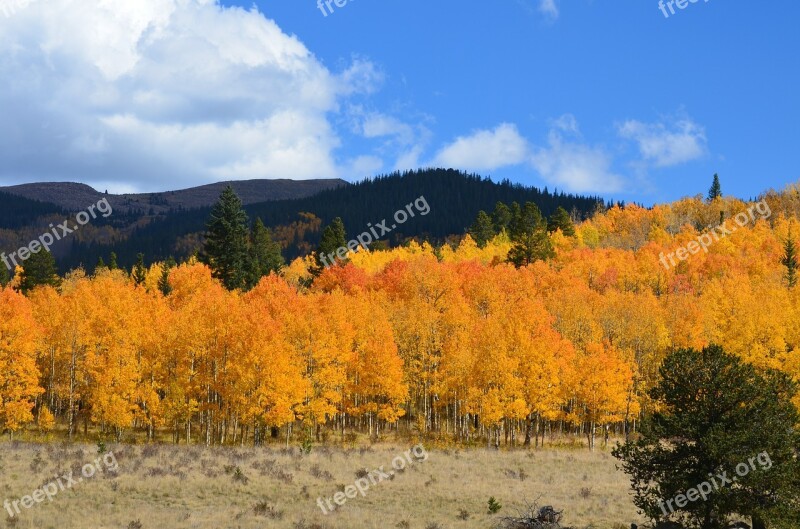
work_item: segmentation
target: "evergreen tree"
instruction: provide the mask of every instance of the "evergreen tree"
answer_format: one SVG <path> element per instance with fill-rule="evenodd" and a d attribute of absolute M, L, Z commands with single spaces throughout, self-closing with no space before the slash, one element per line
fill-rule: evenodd
<path fill-rule="evenodd" d="M 797 270 L 798 266 L 797 257 L 797 249 L 794 241 L 790 233 L 784 245 L 784 254 L 781 260 L 782 265 L 786 268 L 786 272 L 785 277 L 788 283 L 789 289 L 795 286 L 797 282 Z"/>
<path fill-rule="evenodd" d="M 115 252 L 111 252 L 110 257 L 110 259 L 108 267 L 110 270 L 116 270 L 120 267 L 118 267 L 117 259 L 117 255 Z"/>
<path fill-rule="evenodd" d="M 107 266 L 105 263 L 104 259 L 100 256 L 96 265 L 95 269 L 95 273 L 100 270 L 103 269 L 107 268 Z"/>
<path fill-rule="evenodd" d="M 11 278 L 10 272 L 6 266 L 0 263 L 0 288 L 5 287 L 9 282 Z"/>
<path fill-rule="evenodd" d="M 246 286 L 248 271 L 248 220 L 241 201 L 232 188 L 228 186 L 222 193 L 218 201 L 214 206 L 206 226 L 206 239 L 203 259 L 212 270 L 213 276 L 221 281 L 224 286 L 230 290 L 240 289 Z"/>
<path fill-rule="evenodd" d="M 502 202 L 498 201 L 492 214 L 492 220 L 496 234 L 504 230 L 508 231 L 512 216 L 511 209 Z"/>
<path fill-rule="evenodd" d="M 318 275 L 323 271 L 326 266 L 332 265 L 341 258 L 336 255 L 339 250 L 346 247 L 346 231 L 342 219 L 337 217 L 324 229 L 319 246 L 315 255 L 317 265 L 316 269 L 311 271 L 314 275 Z"/>
<path fill-rule="evenodd" d="M 60 285 L 60 279 L 57 273 L 57 269 L 55 260 L 50 252 L 42 249 L 37 252 L 32 254 L 22 265 L 23 271 L 20 283 L 20 292 L 26 294 L 38 286 L 43 286 L 47 285 L 57 287 Z"/>
<path fill-rule="evenodd" d="M 512 263 L 518 268 L 529 265 L 536 261 L 552 259 L 555 255 L 551 240 L 546 230 L 539 228 L 516 238 L 507 258 L 508 262 Z"/>
<path fill-rule="evenodd" d="M 281 246 L 273 239 L 271 230 L 265 227 L 261 219 L 257 218 L 252 231 L 250 257 L 250 266 L 251 268 L 249 281 L 251 287 L 256 285 L 262 277 L 266 276 L 273 272 L 277 273 L 285 266 L 285 262 L 281 252 Z"/>
<path fill-rule="evenodd" d="M 523 225 L 522 210 L 518 202 L 514 202 L 511 204 L 510 211 L 511 217 L 509 223 L 509 236 L 513 239 L 519 236 L 524 232 Z"/>
<path fill-rule="evenodd" d="M 144 254 L 140 252 L 137 256 L 137 261 L 133 268 L 132 273 L 132 277 L 136 285 L 144 285 L 146 278 L 147 270 L 144 263 Z"/>
<path fill-rule="evenodd" d="M 559 229 L 560 229 L 565 236 L 572 237 L 575 235 L 575 228 L 568 212 L 563 207 L 559 206 L 551 216 L 548 225 L 548 231 L 552 233 Z"/>
<path fill-rule="evenodd" d="M 519 268 L 540 260 L 546 260 L 554 257 L 554 250 L 549 236 L 547 232 L 547 224 L 537 206 L 531 202 L 526 202 L 521 210 L 516 203 L 512 205 L 512 225 L 511 238 L 513 245 L 509 252 L 507 260 Z"/>
<path fill-rule="evenodd" d="M 172 288 L 169 282 L 169 276 L 171 269 L 175 267 L 176 263 L 173 257 L 171 256 L 162 264 L 162 272 L 158 284 L 159 289 L 164 296 L 168 296 L 172 292 Z"/>
<path fill-rule="evenodd" d="M 495 236 L 495 229 L 491 219 L 485 211 L 480 210 L 475 221 L 470 228 L 468 232 L 477 244 L 479 248 L 484 248 L 489 241 Z"/>
<path fill-rule="evenodd" d="M 788 375 L 772 370 L 760 370 L 733 355 L 726 354 L 719 346 L 710 346 L 700 351 L 680 350 L 667 356 L 660 369 L 660 382 L 649 392 L 657 411 L 643 426 L 640 439 L 619 446 L 613 452 L 631 478 L 635 504 L 651 519 L 678 522 L 687 528 L 720 529 L 727 526 L 727 517 L 734 513 L 753 516 L 755 527 L 764 525 L 761 520 L 786 520 L 784 527 L 795 527 L 800 509 L 800 492 L 797 487 L 800 468 L 795 457 L 800 443 L 795 427 L 800 419 L 792 400 L 797 393 L 797 386 Z M 704 501 L 676 501 L 677 498 L 724 472 L 736 482 L 724 483 L 718 478 Z M 748 472 L 740 471 L 742 465 L 748 466 Z M 753 464 L 757 456 L 760 468 Z"/>
<path fill-rule="evenodd" d="M 712 202 L 716 199 L 722 197 L 721 187 L 719 179 L 718 174 L 714 174 L 712 186 L 710 187 L 708 195 L 708 201 Z"/>

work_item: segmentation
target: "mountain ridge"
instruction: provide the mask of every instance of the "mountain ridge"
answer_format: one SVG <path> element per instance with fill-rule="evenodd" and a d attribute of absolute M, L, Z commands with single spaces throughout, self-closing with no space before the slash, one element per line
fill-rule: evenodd
<path fill-rule="evenodd" d="M 224 188 L 230 184 L 246 205 L 277 200 L 288 200 L 308 197 L 325 190 L 351 185 L 343 179 L 319 179 L 301 180 L 279 179 L 253 179 L 251 180 L 223 181 L 186 188 L 160 192 L 113 194 L 99 191 L 87 184 L 75 182 L 39 182 L 0 187 L 0 192 L 55 205 L 67 211 L 78 212 L 101 200 L 106 198 L 114 209 L 126 214 L 138 210 L 152 214 L 164 213 L 171 210 L 194 209 L 212 206 Z"/>

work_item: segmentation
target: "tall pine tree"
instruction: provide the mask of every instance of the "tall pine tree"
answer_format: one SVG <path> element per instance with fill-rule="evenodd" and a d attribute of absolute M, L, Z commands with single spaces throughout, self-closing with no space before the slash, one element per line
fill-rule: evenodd
<path fill-rule="evenodd" d="M 136 285 L 144 285 L 146 278 L 147 270 L 144 263 L 144 254 L 140 252 L 137 256 L 137 261 L 133 268 L 132 273 L 132 277 Z"/>
<path fill-rule="evenodd" d="M 26 294 L 37 287 L 47 285 L 55 287 L 59 286 L 61 281 L 58 275 L 55 260 L 50 252 L 42 249 L 37 252 L 32 254 L 23 264 L 23 271 L 20 283 L 20 289 L 23 294 Z"/>
<path fill-rule="evenodd" d="M 337 252 L 346 247 L 346 231 L 342 219 L 337 217 L 324 229 L 319 246 L 315 255 L 317 266 L 312 272 L 315 276 L 321 274 L 325 267 L 332 265 L 341 258 L 337 256 Z"/>
<path fill-rule="evenodd" d="M 508 260 L 518 268 L 528 265 L 536 261 L 549 259 L 554 257 L 554 250 L 547 229 L 547 223 L 544 219 L 538 207 L 533 202 L 526 202 L 523 208 L 519 209 L 518 205 L 512 204 L 512 212 L 516 218 L 512 220 L 511 238 L 513 245 L 508 255 Z"/>
<path fill-rule="evenodd" d="M 511 209 L 502 202 L 498 201 L 492 214 L 492 220 L 494 227 L 495 233 L 499 233 L 504 230 L 508 231 L 512 216 Z"/>
<path fill-rule="evenodd" d="M 708 201 L 712 202 L 717 199 L 722 197 L 722 194 L 720 182 L 718 174 L 714 174 L 712 185 L 709 190 L 708 197 Z"/>
<path fill-rule="evenodd" d="M 495 229 L 492 220 L 485 211 L 481 210 L 478 214 L 476 219 L 468 231 L 471 236 L 478 246 L 480 248 L 484 248 L 489 241 L 495 236 Z"/>
<path fill-rule="evenodd" d="M 573 237 L 575 234 L 575 227 L 569 214 L 563 207 L 559 206 L 551 216 L 548 223 L 548 231 L 552 233 L 559 229 L 560 229 L 563 234 L 568 237 Z"/>
<path fill-rule="evenodd" d="M 241 201 L 232 188 L 228 186 L 222 193 L 218 201 L 214 206 L 206 226 L 206 239 L 203 259 L 210 267 L 215 278 L 219 279 L 227 289 L 232 290 L 245 288 L 248 276 L 248 220 Z"/>
<path fill-rule="evenodd" d="M 789 288 L 793 288 L 797 282 L 797 270 L 798 266 L 796 245 L 791 233 L 790 233 L 784 245 L 784 254 L 781 260 L 782 265 L 786 268 L 786 272 L 785 277 L 787 281 Z"/>
<path fill-rule="evenodd" d="M 176 265 L 175 259 L 171 256 L 163 263 L 162 268 L 161 276 L 159 279 L 158 285 L 159 289 L 164 296 L 168 296 L 172 291 L 172 287 L 169 281 L 170 272 Z"/>
<path fill-rule="evenodd" d="M 285 265 L 285 261 L 282 255 L 280 244 L 273 239 L 271 230 L 265 227 L 261 219 L 257 218 L 252 231 L 250 255 L 250 273 L 249 282 L 251 287 L 255 286 L 259 282 L 261 278 L 268 275 L 273 272 L 278 273 Z"/>

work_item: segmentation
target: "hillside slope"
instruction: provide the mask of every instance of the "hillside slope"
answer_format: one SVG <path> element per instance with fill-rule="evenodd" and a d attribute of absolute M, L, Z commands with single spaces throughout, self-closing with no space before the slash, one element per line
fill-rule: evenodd
<path fill-rule="evenodd" d="M 256 180 L 221 182 L 174 191 L 138 194 L 106 194 L 84 184 L 65 182 L 53 182 L 24 184 L 0 188 L 0 192 L 14 195 L 32 200 L 54 204 L 68 211 L 80 211 L 106 197 L 114 209 L 122 213 L 138 212 L 156 214 L 178 209 L 193 209 L 211 206 L 226 186 L 231 185 L 245 204 L 250 204 L 275 200 L 295 199 L 310 196 L 325 190 L 349 185 L 346 181 L 338 179 L 290 180 Z"/>

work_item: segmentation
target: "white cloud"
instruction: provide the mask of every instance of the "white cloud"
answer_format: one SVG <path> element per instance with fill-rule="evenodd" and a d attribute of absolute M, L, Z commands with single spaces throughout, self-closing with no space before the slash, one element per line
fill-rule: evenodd
<path fill-rule="evenodd" d="M 570 192 L 581 193 L 607 193 L 621 191 L 623 183 L 623 178 L 612 170 L 613 158 L 604 149 L 583 144 L 565 142 L 556 130 L 551 130 L 547 147 L 535 149 L 530 159 L 533 166 L 542 177 L 553 185 Z"/>
<path fill-rule="evenodd" d="M 580 130 L 578 122 L 575 116 L 572 114 L 567 113 L 552 121 L 553 128 L 575 135 L 580 135 Z"/>
<path fill-rule="evenodd" d="M 395 137 L 401 144 L 408 144 L 413 142 L 415 137 L 415 132 L 412 126 L 394 117 L 379 113 L 372 113 L 365 117 L 362 124 L 362 134 L 367 138 Z"/>
<path fill-rule="evenodd" d="M 469 136 L 459 137 L 452 143 L 440 150 L 435 157 L 434 164 L 442 166 L 474 170 L 494 170 L 505 166 L 516 165 L 524 162 L 528 155 L 529 149 L 527 141 L 520 135 L 515 125 L 507 123 L 502 123 L 493 130 L 479 130 Z"/>
<path fill-rule="evenodd" d="M 64 179 L 133 186 L 148 190 L 175 188 L 222 179 L 265 178 L 316 178 L 350 176 L 346 171 L 379 166 L 374 156 L 339 162 L 335 154 L 341 141 L 328 119 L 348 97 L 376 92 L 383 82 L 383 75 L 370 61 L 356 56 L 339 74 L 326 69 L 296 37 L 285 34 L 277 25 L 256 10 L 222 7 L 214 0 L 140 0 L 118 3 L 110 0 L 51 0 L 32 2 L 0 22 L 0 103 L 5 115 L 0 124 L 0 182 Z"/>
<path fill-rule="evenodd" d="M 491 130 L 482 130 L 465 137 L 460 137 L 439 151 L 431 165 L 473 170 L 493 170 L 505 167 L 525 164 L 533 168 L 547 183 L 569 192 L 582 193 L 608 193 L 622 190 L 624 178 L 613 171 L 613 156 L 601 147 L 581 143 L 579 125 L 574 115 L 566 114 L 552 121 L 546 146 L 535 146 L 522 136 L 514 124 L 504 123 Z M 563 134 L 573 137 L 573 141 L 565 141 Z"/>
<path fill-rule="evenodd" d="M 667 167 L 682 164 L 699 158 L 705 154 L 707 142 L 704 128 L 689 119 L 681 119 L 669 125 L 662 122 L 649 124 L 634 120 L 627 121 L 618 127 L 620 137 L 637 142 L 642 160 L 657 167 Z"/>
<path fill-rule="evenodd" d="M 557 19 L 559 16 L 559 10 L 557 5 L 556 0 L 539 0 L 539 11 L 546 16 L 552 19 Z"/>

